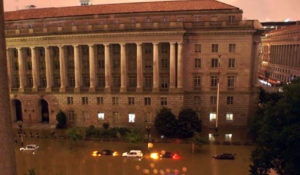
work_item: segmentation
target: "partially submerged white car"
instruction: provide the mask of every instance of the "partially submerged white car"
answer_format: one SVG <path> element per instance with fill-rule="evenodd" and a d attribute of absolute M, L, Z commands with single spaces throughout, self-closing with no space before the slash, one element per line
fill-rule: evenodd
<path fill-rule="evenodd" d="M 143 156 L 143 154 L 141 150 L 131 150 L 129 152 L 125 152 L 121 155 L 124 157 L 133 158 L 142 158 Z"/>
<path fill-rule="evenodd" d="M 21 151 L 35 151 L 40 147 L 34 144 L 29 144 L 31 145 L 26 145 L 25 147 L 21 147 L 20 150 Z"/>

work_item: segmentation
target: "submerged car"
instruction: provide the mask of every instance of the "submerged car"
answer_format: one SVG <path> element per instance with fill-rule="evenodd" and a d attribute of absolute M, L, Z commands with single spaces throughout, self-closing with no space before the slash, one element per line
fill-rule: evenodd
<path fill-rule="evenodd" d="M 108 156 L 118 156 L 119 155 L 117 151 L 107 150 L 109 149 L 103 149 L 105 150 L 97 151 L 93 151 L 92 154 L 93 157 L 98 157 L 107 155 Z"/>
<path fill-rule="evenodd" d="M 133 158 L 142 158 L 143 156 L 143 154 L 141 150 L 131 150 L 129 152 L 125 152 L 121 155 L 124 157 Z"/>
<path fill-rule="evenodd" d="M 175 159 L 175 160 L 179 159 L 179 155 L 177 153 L 167 152 L 166 151 L 162 151 L 160 155 L 160 158 L 168 158 Z"/>
<path fill-rule="evenodd" d="M 21 151 L 35 151 L 40 147 L 34 144 L 29 144 L 31 145 L 26 145 L 25 147 L 21 147 L 20 150 Z"/>
<path fill-rule="evenodd" d="M 222 154 L 213 156 L 213 158 L 223 160 L 234 160 L 235 158 L 236 157 L 232 154 L 228 153 L 224 153 Z"/>

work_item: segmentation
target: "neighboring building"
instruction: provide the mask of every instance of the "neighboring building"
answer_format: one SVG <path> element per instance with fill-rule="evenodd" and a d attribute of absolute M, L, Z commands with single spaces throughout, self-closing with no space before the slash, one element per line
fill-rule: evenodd
<path fill-rule="evenodd" d="M 56 115 L 60 109 L 67 114 L 69 123 L 80 126 L 87 126 L 92 125 L 101 126 L 103 122 L 109 122 L 111 126 L 130 126 L 134 125 L 141 127 L 153 121 L 158 110 L 163 107 L 169 107 L 177 115 L 182 108 L 190 107 L 198 111 L 200 117 L 206 127 L 214 127 L 216 115 L 216 101 L 217 83 L 220 79 L 220 104 L 219 127 L 245 127 L 256 103 L 256 87 L 258 67 L 258 62 L 261 27 L 258 21 L 242 20 L 242 9 L 213 0 L 199 0 L 197 1 L 175 1 L 132 3 L 70 7 L 23 10 L 5 13 L 7 49 L 9 68 L 13 121 L 22 120 L 26 123 L 37 123 L 44 122 L 52 125 L 56 123 Z"/>
<path fill-rule="evenodd" d="M 265 32 L 269 32 L 275 30 L 276 30 L 290 26 L 295 25 L 300 22 L 296 21 L 286 21 L 284 22 L 263 22 L 261 23 L 265 31 Z"/>
<path fill-rule="evenodd" d="M 300 23 L 298 22 L 291 26 L 282 27 L 281 29 L 271 31 L 266 33 L 264 37 L 262 37 L 262 50 L 261 59 L 260 78 L 267 80 L 274 85 L 282 83 L 286 83 L 289 82 L 296 77 L 300 77 Z"/>

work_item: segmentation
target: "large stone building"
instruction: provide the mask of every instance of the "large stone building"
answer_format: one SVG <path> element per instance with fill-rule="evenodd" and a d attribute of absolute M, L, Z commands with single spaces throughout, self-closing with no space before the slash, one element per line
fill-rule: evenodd
<path fill-rule="evenodd" d="M 242 19 L 242 10 L 236 7 L 213 0 L 181 0 L 177 1 L 149 2 L 37 9 L 14 11 L 5 13 L 6 27 L 7 55 L 9 68 L 13 121 L 21 120 L 25 123 L 48 123 L 53 126 L 56 122 L 56 115 L 60 109 L 67 114 L 69 122 L 79 126 L 87 126 L 92 125 L 101 126 L 103 122 L 109 122 L 111 126 L 133 126 L 144 127 L 153 121 L 158 110 L 163 107 L 170 108 L 177 115 L 182 108 L 190 107 L 198 111 L 200 117 L 207 128 L 215 126 L 218 79 L 220 83 L 220 99 L 218 123 L 220 128 L 245 127 L 255 104 L 255 100 L 258 63 L 258 49 L 260 41 L 260 22 Z"/>
<path fill-rule="evenodd" d="M 268 79 L 271 84 L 276 84 L 285 83 L 289 82 L 296 77 L 300 77 L 300 23 L 295 21 L 293 25 L 286 26 L 276 30 L 273 30 L 265 34 L 265 35 L 262 39 L 262 51 L 261 60 L 260 77 L 264 79 Z"/>

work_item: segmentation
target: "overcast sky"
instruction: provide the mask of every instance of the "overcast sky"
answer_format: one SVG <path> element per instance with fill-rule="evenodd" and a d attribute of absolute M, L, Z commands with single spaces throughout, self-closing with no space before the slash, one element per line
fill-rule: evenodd
<path fill-rule="evenodd" d="M 244 12 L 244 18 L 249 19 L 258 19 L 261 21 L 282 21 L 286 19 L 295 20 L 300 20 L 300 0 L 218 0 L 241 8 Z M 35 4 L 38 8 L 45 7 L 69 6 L 79 5 L 79 0 L 4 0 L 5 11 L 10 11 L 18 9 L 23 9 L 26 5 Z M 132 2 L 153 1 L 158 1 L 156 0 L 92 0 L 93 4 L 117 3 L 124 2 Z"/>

